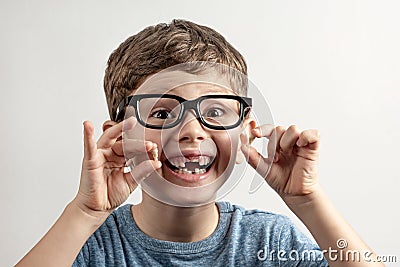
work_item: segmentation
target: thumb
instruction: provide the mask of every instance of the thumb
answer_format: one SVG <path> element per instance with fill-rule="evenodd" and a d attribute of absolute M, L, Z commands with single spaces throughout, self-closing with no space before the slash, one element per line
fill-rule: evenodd
<path fill-rule="evenodd" d="M 158 169 L 161 168 L 162 163 L 159 161 L 149 160 L 145 160 L 147 161 L 142 162 L 136 166 L 132 167 L 132 169 L 128 172 L 124 173 L 124 177 L 127 182 L 132 193 L 140 183 Z"/>
<path fill-rule="evenodd" d="M 260 175 L 264 177 L 268 170 L 271 163 L 269 159 L 268 158 L 264 158 L 255 148 L 249 145 L 242 145 L 241 147 L 241 151 L 242 151 L 247 161 Z"/>

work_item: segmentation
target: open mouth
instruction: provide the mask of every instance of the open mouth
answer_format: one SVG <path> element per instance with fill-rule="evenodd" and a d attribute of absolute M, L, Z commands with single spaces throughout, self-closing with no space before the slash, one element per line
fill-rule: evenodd
<path fill-rule="evenodd" d="M 170 159 L 166 159 L 165 162 L 168 167 L 173 171 L 176 173 L 185 174 L 203 174 L 209 171 L 213 162 L 215 158 L 209 156 L 203 155 L 197 155 L 199 156 L 195 156 L 175 157 Z"/>

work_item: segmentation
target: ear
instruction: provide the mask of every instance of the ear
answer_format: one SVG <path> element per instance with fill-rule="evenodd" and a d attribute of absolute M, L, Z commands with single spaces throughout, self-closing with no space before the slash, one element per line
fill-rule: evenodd
<path fill-rule="evenodd" d="M 251 138 L 250 137 L 251 130 L 255 128 L 256 126 L 256 122 L 254 118 L 250 117 L 249 117 L 247 118 L 246 118 L 243 124 L 243 130 L 242 134 L 244 134 L 247 138 Z M 236 164 L 240 164 L 244 162 L 245 158 L 241 150 L 242 142 L 240 138 L 239 139 L 238 148 L 236 158 Z"/>
<path fill-rule="evenodd" d="M 104 122 L 102 128 L 103 132 L 104 132 L 109 128 L 117 124 L 117 123 L 111 120 L 108 120 Z"/>

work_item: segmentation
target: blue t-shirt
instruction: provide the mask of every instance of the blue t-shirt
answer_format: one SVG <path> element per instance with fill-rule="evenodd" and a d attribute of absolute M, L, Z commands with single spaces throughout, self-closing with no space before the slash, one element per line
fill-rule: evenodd
<path fill-rule="evenodd" d="M 285 216 L 258 210 L 246 210 L 242 207 L 225 202 L 217 202 L 220 215 L 219 223 L 216 229 L 209 237 L 197 242 L 175 242 L 160 240 L 152 238 L 141 231 L 136 224 L 131 213 L 131 205 L 125 205 L 114 211 L 101 226 L 87 241 L 76 258 L 73 266 L 208 266 L 324 266 L 328 266 L 322 252 L 315 243 L 314 243 L 294 226 L 290 219 Z"/>

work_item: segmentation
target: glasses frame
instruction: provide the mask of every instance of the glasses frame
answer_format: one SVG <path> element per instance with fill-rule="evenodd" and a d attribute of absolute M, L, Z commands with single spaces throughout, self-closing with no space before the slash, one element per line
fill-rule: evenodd
<path fill-rule="evenodd" d="M 187 110 L 193 109 L 197 117 L 196 119 L 202 124 L 207 127 L 211 129 L 218 130 L 225 130 L 232 129 L 240 125 L 244 118 L 248 113 L 252 106 L 252 99 L 248 97 L 244 97 L 235 95 L 213 95 L 205 95 L 192 100 L 187 100 L 179 96 L 170 94 L 141 94 L 137 95 L 133 95 L 129 96 L 122 100 L 118 107 L 116 111 L 116 115 L 114 121 L 118 122 L 122 121 L 125 114 L 125 108 L 128 106 L 133 106 L 135 110 L 135 114 L 138 121 L 142 126 L 152 129 L 167 129 L 172 128 L 176 126 L 181 122 L 184 115 Z M 177 100 L 183 108 L 181 108 L 179 115 L 175 122 L 166 126 L 162 125 L 160 126 L 152 125 L 148 124 L 142 120 L 138 111 L 138 105 L 140 100 L 146 98 L 168 98 Z M 239 112 L 240 112 L 238 121 L 235 124 L 227 126 L 218 126 L 207 123 L 202 116 L 200 112 L 200 102 L 205 99 L 209 99 L 216 98 L 232 99 L 236 100 L 240 103 Z"/>

